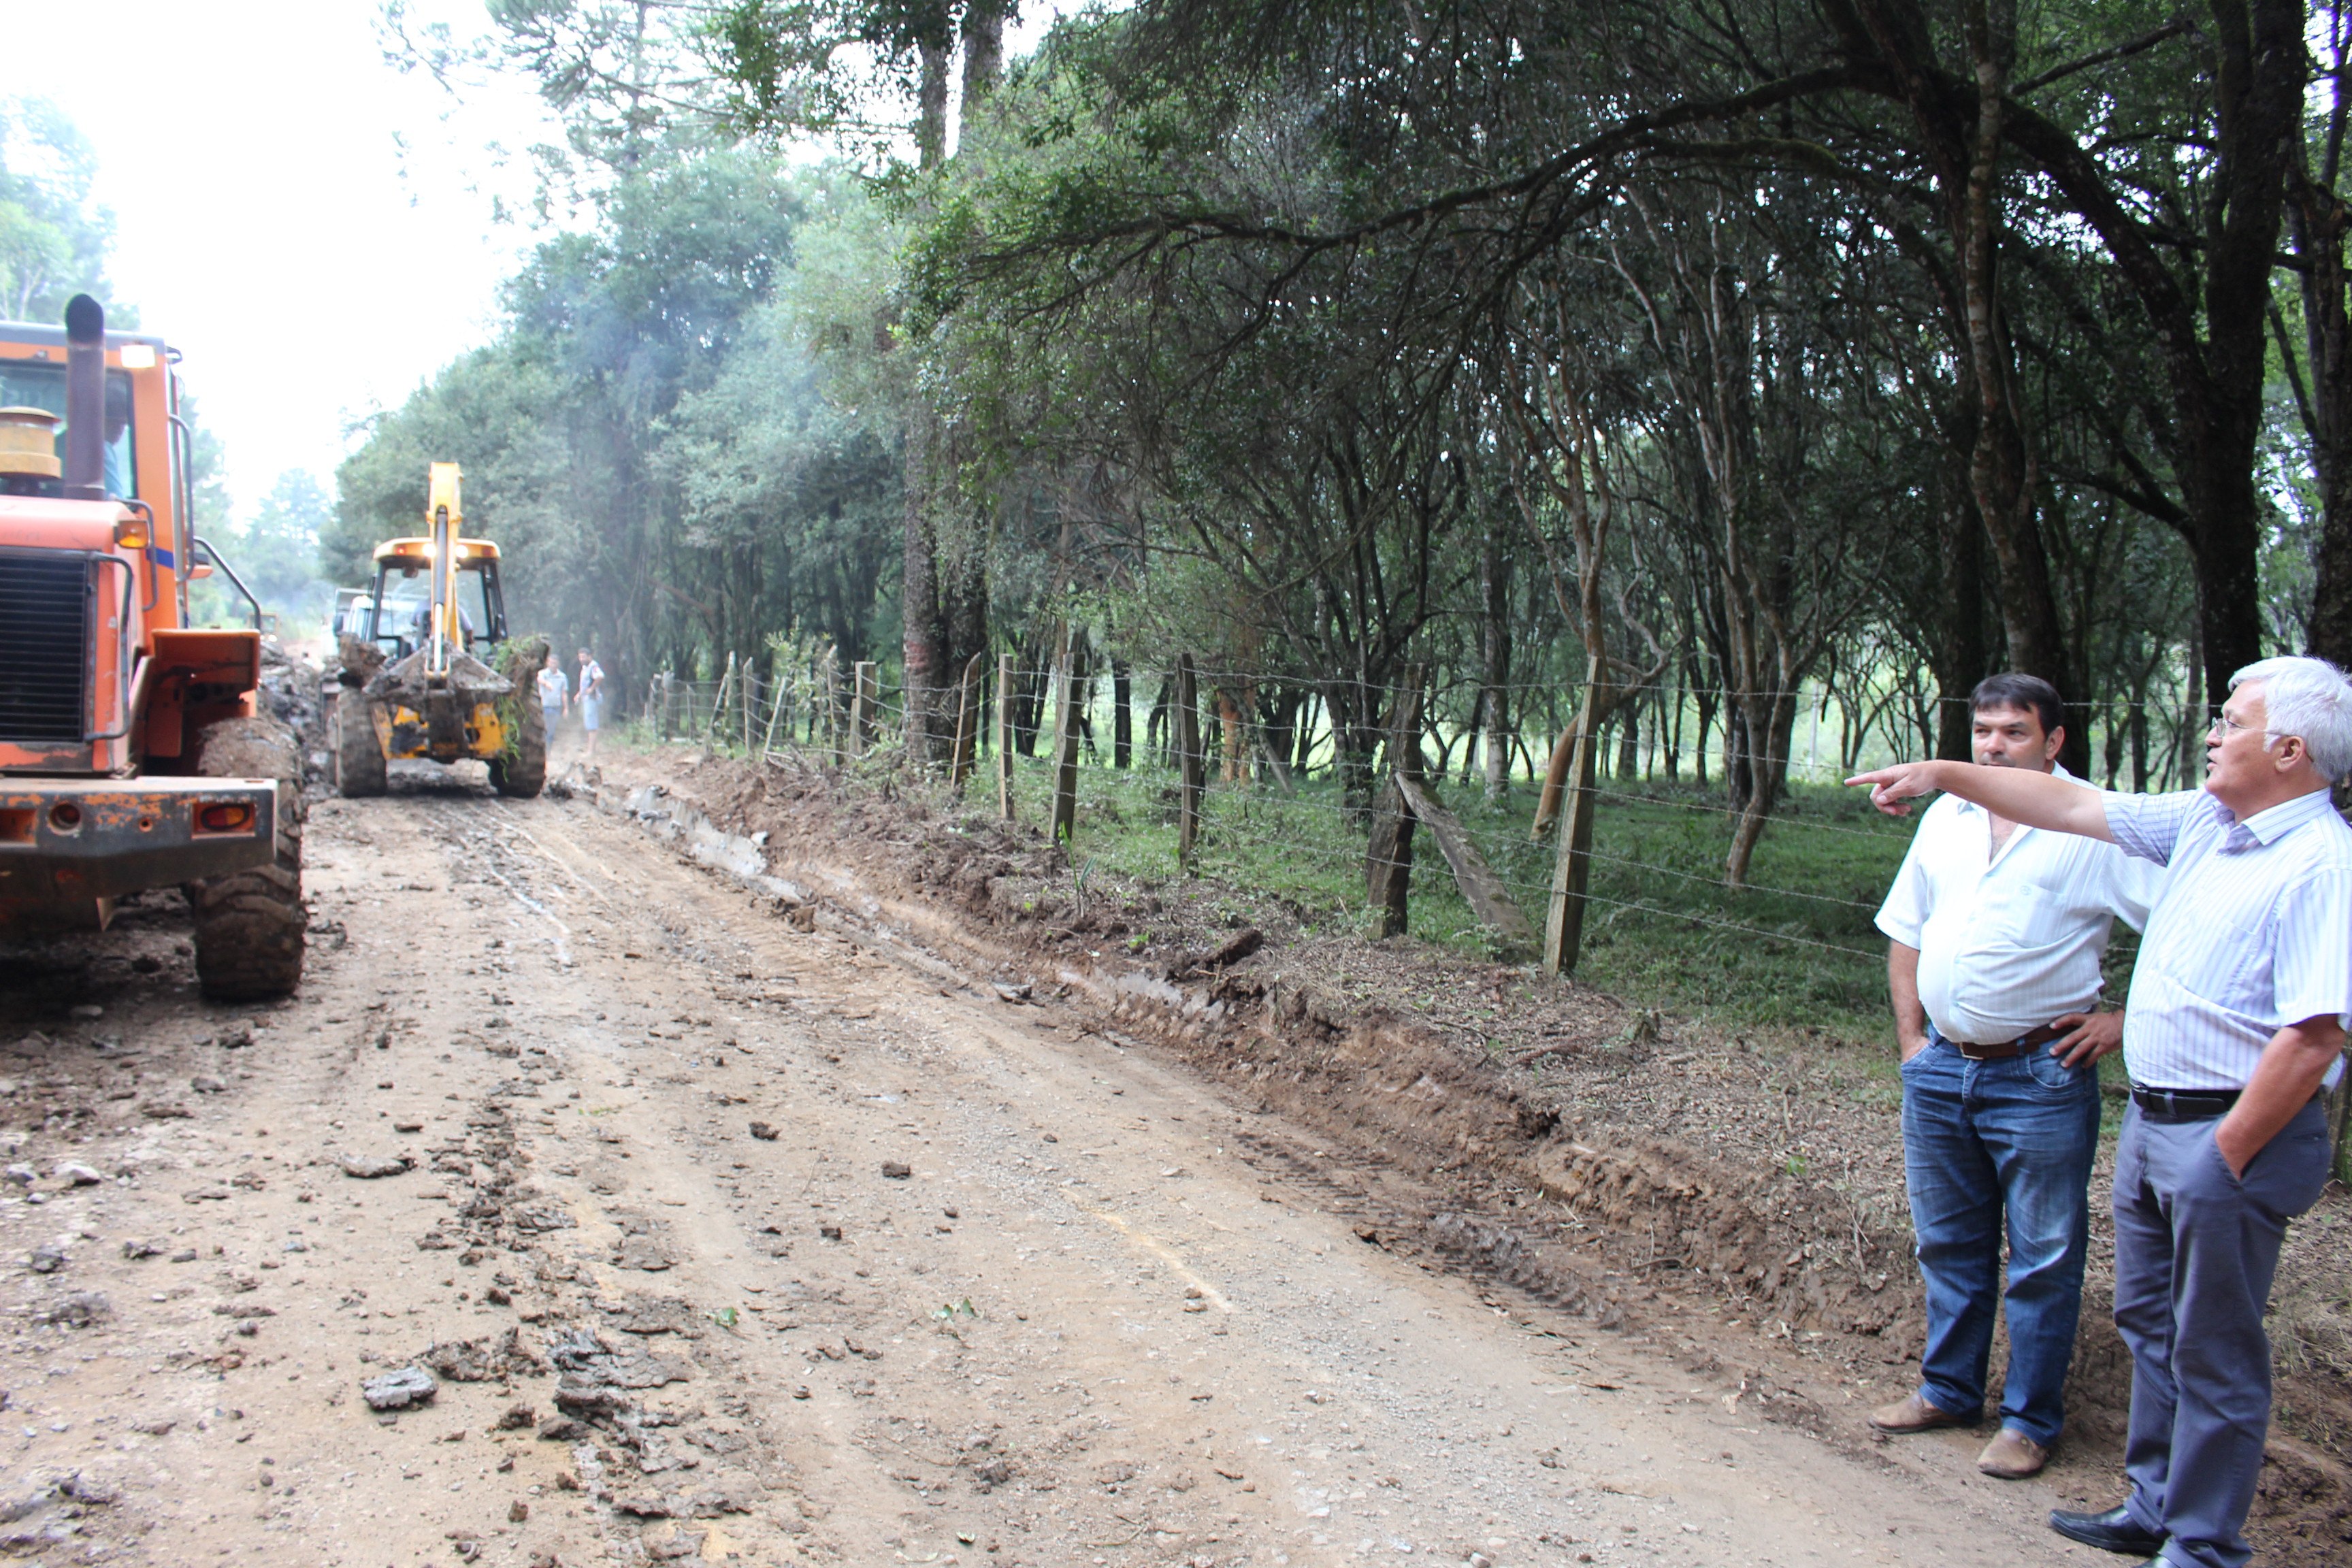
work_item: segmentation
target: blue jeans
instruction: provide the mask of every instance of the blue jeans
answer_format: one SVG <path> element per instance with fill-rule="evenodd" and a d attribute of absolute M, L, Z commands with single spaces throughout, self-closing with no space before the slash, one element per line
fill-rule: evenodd
<path fill-rule="evenodd" d="M 1928 1320 L 1921 1394 L 1938 1409 L 1971 1420 L 1981 1414 L 1997 1306 L 2005 1301 L 2011 1348 L 2000 1407 L 2002 1422 L 2046 1447 L 2063 1427 L 2063 1394 L 2078 1322 L 2088 1223 L 2087 1188 L 2102 1110 L 2095 1068 L 2068 1068 L 2046 1047 L 2007 1059 L 1973 1063 L 1931 1026 L 1928 1047 L 1903 1066 L 1905 1166 Z M 2004 1218 L 2009 1258 L 2006 1291 L 2000 1287 Z"/>

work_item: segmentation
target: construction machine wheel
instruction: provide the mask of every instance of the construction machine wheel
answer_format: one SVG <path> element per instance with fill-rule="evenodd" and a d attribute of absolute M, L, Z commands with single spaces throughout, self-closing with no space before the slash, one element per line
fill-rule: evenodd
<path fill-rule="evenodd" d="M 521 715 L 514 754 L 489 759 L 488 765 L 491 782 L 501 795 L 516 798 L 532 798 L 541 794 L 546 782 L 547 742 L 544 710 L 535 691 L 525 690 L 518 705 Z"/>
<path fill-rule="evenodd" d="M 303 792 L 300 745 L 290 728 L 273 719 L 258 716 L 223 721 L 205 727 L 198 738 L 197 773 L 205 777 L 272 778 L 277 781 L 274 857 L 271 863 L 236 874 L 196 881 L 186 889 L 195 916 L 194 950 L 199 984 L 209 996 L 228 1001 L 280 996 L 293 990 L 301 976 L 307 916 L 301 888 Z"/>
<path fill-rule="evenodd" d="M 347 799 L 383 795 L 386 790 L 386 764 L 367 702 L 356 691 L 347 689 L 334 700 L 330 723 L 333 776 L 339 794 Z"/>

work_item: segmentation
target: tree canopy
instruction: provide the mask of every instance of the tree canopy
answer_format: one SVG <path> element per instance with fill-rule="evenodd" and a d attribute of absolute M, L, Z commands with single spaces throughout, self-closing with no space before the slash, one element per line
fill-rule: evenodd
<path fill-rule="evenodd" d="M 1530 765 L 1566 699 L 1590 690 L 1618 729 L 1717 770 L 1748 845 L 1775 807 L 1801 709 L 1836 705 L 1849 750 L 1963 745 L 1967 689 L 1999 667 L 2042 673 L 2068 696 L 2070 763 L 2139 784 L 2184 775 L 2208 704 L 2238 665 L 2281 647 L 2352 657 L 2352 360 L 2342 258 L 2347 11 L 2287 5 L 1924 7 L 1906 0 L 1565 0 L 1397 12 L 1341 0 L 1164 0 L 1061 18 L 1029 57 L 1006 61 L 1001 6 L 744 3 L 724 7 L 500 6 L 467 59 L 533 74 L 601 170 L 592 229 L 550 239 L 509 289 L 504 333 L 375 426 L 343 473 L 333 547 L 349 552 L 420 500 L 426 456 L 467 460 L 536 612 L 605 640 L 634 679 L 807 636 L 887 662 L 908 690 L 909 746 L 935 744 L 925 700 L 990 648 L 1039 667 L 1077 642 L 1117 667 L 1159 668 L 1180 647 L 1237 673 L 1227 699 L 1301 760 L 1361 771 L 1408 662 L 1437 671 L 1435 713 Z M 797 151 L 814 134 L 854 157 L 818 172 Z"/>

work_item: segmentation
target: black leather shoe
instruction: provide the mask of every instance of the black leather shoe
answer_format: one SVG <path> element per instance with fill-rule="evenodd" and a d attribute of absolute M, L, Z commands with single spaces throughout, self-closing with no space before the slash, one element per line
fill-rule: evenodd
<path fill-rule="evenodd" d="M 2049 1516 L 2050 1528 L 2068 1539 L 2103 1550 L 2146 1558 L 2158 1557 L 2168 1537 L 2145 1530 L 2134 1521 L 2126 1507 L 2120 1505 L 2104 1512 L 2094 1514 L 2054 1510 Z"/>

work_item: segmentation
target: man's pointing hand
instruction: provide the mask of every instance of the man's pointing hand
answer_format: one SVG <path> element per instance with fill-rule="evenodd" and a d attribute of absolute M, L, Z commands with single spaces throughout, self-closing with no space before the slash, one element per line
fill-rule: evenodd
<path fill-rule="evenodd" d="M 1931 794 L 1939 786 L 1932 780 L 1937 763 L 1924 762 L 1900 764 L 1852 776 L 1843 781 L 1849 786 L 1871 786 L 1871 803 L 1887 816 L 1903 816 L 1910 814 L 1910 800 Z"/>

